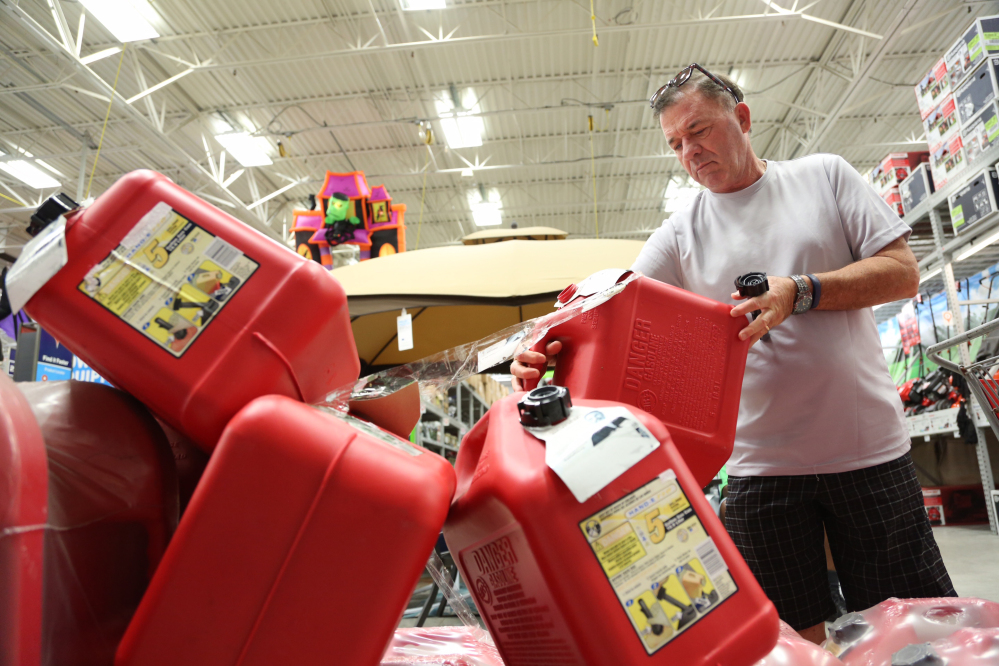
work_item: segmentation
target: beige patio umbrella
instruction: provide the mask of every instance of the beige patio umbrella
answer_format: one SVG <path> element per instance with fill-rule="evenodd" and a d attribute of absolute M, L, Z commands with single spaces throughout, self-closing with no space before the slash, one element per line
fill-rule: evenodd
<path fill-rule="evenodd" d="M 550 227 L 531 227 L 511 229 L 507 228 L 482 230 L 463 237 L 462 241 L 464 245 L 469 245 L 518 240 L 564 240 L 569 235 L 565 231 Z"/>
<path fill-rule="evenodd" d="M 362 374 L 387 366 L 407 363 L 486 336 L 514 324 L 551 312 L 557 295 L 563 288 L 605 268 L 630 268 L 643 245 L 642 241 L 584 239 L 546 242 L 520 240 L 465 246 L 449 246 L 395 254 L 336 269 L 332 273 L 346 289 L 355 342 L 363 365 Z M 404 307 L 412 317 L 414 349 L 398 351 L 396 318 Z"/>

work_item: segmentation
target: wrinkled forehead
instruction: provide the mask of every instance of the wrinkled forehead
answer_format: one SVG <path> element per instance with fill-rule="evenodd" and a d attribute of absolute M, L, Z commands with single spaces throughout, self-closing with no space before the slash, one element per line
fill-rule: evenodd
<path fill-rule="evenodd" d="M 724 110 L 721 106 L 706 99 L 698 94 L 690 94 L 682 96 L 673 104 L 662 111 L 660 115 L 660 124 L 665 136 L 668 140 L 682 136 L 714 121 L 724 114 Z"/>

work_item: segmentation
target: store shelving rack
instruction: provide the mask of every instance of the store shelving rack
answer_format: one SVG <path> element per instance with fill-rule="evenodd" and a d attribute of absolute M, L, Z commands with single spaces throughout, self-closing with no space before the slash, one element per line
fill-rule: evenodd
<path fill-rule="evenodd" d="M 449 405 L 453 403 L 455 407 L 455 413 L 451 414 L 429 401 L 421 400 L 421 414 L 420 423 L 427 421 L 435 421 L 443 423 L 440 433 L 451 432 L 460 441 L 472 426 L 482 418 L 488 409 L 487 402 L 465 381 L 448 390 Z M 456 453 L 459 448 L 447 444 L 443 441 L 430 439 L 423 436 L 422 429 L 418 423 L 416 430 L 416 443 L 425 448 L 439 452 L 442 456 L 449 457 L 448 453 Z"/>
<path fill-rule="evenodd" d="M 944 229 L 944 215 L 949 220 L 949 197 L 967 184 L 984 169 L 999 162 L 999 144 L 984 152 L 949 182 L 934 192 L 905 216 L 903 220 L 911 227 L 928 220 L 932 229 L 934 249 L 919 261 L 920 272 L 924 275 L 939 270 L 941 275 L 948 305 L 957 336 L 966 333 L 963 318 L 960 314 L 961 306 L 972 304 L 958 299 L 954 266 L 957 258 L 999 230 L 999 213 L 993 213 L 977 223 L 973 229 L 962 235 L 947 236 Z M 986 433 L 991 431 L 988 421 L 983 418 L 981 409 L 972 409 L 971 413 L 979 436 L 976 451 L 987 505 L 991 531 L 999 536 L 999 523 L 991 497 L 991 491 L 995 488 L 990 459 L 986 442 Z M 969 344 L 965 343 L 958 346 L 961 365 L 967 367 L 971 365 Z"/>

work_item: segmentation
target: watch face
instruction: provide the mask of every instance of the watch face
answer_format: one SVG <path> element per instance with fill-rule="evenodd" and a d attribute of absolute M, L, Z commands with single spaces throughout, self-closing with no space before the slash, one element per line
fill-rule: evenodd
<path fill-rule="evenodd" d="M 801 314 L 810 310 L 813 298 L 806 281 L 804 277 L 796 275 L 792 277 L 798 288 L 793 310 L 793 314 Z"/>

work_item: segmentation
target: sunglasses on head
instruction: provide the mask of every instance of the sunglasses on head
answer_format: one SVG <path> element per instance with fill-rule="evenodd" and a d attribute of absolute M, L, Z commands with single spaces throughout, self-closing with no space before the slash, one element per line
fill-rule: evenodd
<path fill-rule="evenodd" d="M 734 97 L 736 104 L 741 103 L 735 91 L 716 76 L 712 74 L 696 63 L 693 63 L 682 70 L 672 79 L 660 88 L 657 91 L 650 99 L 650 107 L 654 109 L 657 102 L 668 89 L 673 88 L 678 88 L 688 81 L 695 68 Z"/>

